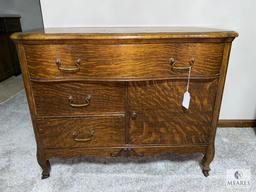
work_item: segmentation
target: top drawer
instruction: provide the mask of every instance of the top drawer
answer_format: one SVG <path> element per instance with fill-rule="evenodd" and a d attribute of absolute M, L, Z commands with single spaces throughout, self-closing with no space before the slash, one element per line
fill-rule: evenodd
<path fill-rule="evenodd" d="M 126 79 L 143 79 L 166 78 L 178 77 L 183 76 L 187 76 L 187 70 L 178 70 L 174 67 L 188 67 L 192 58 L 195 61 L 192 67 L 191 76 L 213 76 L 219 74 L 223 54 L 224 44 L 218 43 L 171 43 L 169 44 L 142 44 L 100 45 L 78 44 L 53 44 L 31 45 L 25 45 L 28 67 L 31 78 L 40 79 Z M 171 59 L 176 62 L 172 65 Z"/>

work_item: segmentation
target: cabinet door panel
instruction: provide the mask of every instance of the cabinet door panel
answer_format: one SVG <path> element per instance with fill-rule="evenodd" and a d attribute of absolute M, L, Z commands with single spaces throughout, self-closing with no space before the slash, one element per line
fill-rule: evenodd
<path fill-rule="evenodd" d="M 154 110 L 149 111 L 142 111 L 138 113 L 136 119 L 131 119 L 129 129 L 129 140 L 130 144 L 168 144 L 175 145 L 198 144 L 207 144 L 208 136 L 208 131 L 210 127 L 211 119 L 211 113 L 192 113 L 188 114 L 172 113 L 167 113 L 164 111 Z"/>
<path fill-rule="evenodd" d="M 187 111 L 182 106 L 183 95 L 186 89 L 186 81 L 182 80 L 168 81 L 134 82 L 129 83 L 128 92 L 128 105 L 130 117 L 129 118 L 129 142 L 132 144 L 180 144 L 178 145 L 187 144 L 207 144 L 209 130 L 211 126 L 211 122 L 217 87 L 217 80 L 212 80 L 198 81 L 193 80 L 190 84 L 190 92 L 191 96 L 190 107 Z"/>
<path fill-rule="evenodd" d="M 128 103 L 131 110 L 153 110 L 157 109 L 162 110 L 168 112 L 179 112 L 183 114 L 184 110 L 182 106 L 183 95 L 186 90 L 187 80 L 168 80 L 164 81 L 158 81 L 136 82 L 130 82 L 128 90 Z M 187 113 L 196 112 L 211 112 L 215 101 L 215 95 L 216 95 L 218 79 L 213 80 L 191 80 L 190 83 L 189 90 L 191 97 L 189 111 L 188 109 Z"/>

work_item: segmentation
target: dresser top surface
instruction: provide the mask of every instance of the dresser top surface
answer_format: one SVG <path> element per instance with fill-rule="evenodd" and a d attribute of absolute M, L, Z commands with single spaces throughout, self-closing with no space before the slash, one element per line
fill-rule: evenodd
<path fill-rule="evenodd" d="M 12 39 L 17 40 L 35 40 L 74 39 L 134 39 L 132 38 L 139 39 L 141 38 L 146 39 L 158 39 L 171 38 L 219 38 L 236 37 L 239 35 L 234 31 L 226 30 L 209 28 L 193 27 L 81 27 L 74 27 L 72 28 L 51 28 L 39 29 L 26 32 L 16 33 L 12 35 Z"/>

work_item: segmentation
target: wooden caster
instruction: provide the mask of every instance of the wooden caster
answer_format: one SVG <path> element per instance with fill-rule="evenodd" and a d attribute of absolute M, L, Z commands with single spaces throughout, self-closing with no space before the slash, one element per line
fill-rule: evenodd
<path fill-rule="evenodd" d="M 203 173 L 205 177 L 208 177 L 209 175 L 209 170 L 202 170 Z"/>
<path fill-rule="evenodd" d="M 42 153 L 37 152 L 37 159 L 38 163 L 42 169 L 43 170 L 42 173 L 41 179 L 45 179 L 49 177 L 50 175 L 50 170 L 51 168 L 49 160 L 45 159 L 43 155 L 42 154 Z"/>
<path fill-rule="evenodd" d="M 43 171 L 42 174 L 41 179 L 45 179 L 49 177 L 50 176 L 49 172 L 47 172 Z"/>

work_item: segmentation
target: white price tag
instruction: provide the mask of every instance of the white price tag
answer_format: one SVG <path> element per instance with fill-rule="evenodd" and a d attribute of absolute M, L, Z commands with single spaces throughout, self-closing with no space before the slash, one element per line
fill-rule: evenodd
<path fill-rule="evenodd" d="M 189 109 L 190 99 L 190 94 L 187 90 L 184 94 L 183 99 L 182 106 L 187 109 Z"/>
<path fill-rule="evenodd" d="M 190 102 L 190 98 L 189 87 L 190 81 L 191 71 L 192 67 L 189 67 L 188 75 L 187 84 L 186 90 L 183 96 L 182 106 L 187 109 L 189 109 Z"/>

